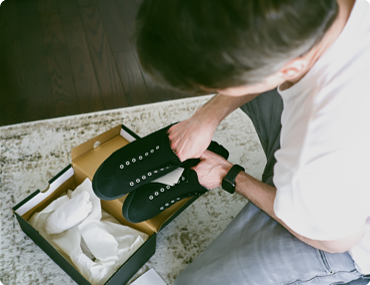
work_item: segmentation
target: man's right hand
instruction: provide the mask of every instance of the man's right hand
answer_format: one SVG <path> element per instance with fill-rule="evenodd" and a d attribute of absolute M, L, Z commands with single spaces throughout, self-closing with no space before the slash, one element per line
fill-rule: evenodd
<path fill-rule="evenodd" d="M 214 132 L 219 122 L 213 122 L 208 119 L 210 118 L 205 118 L 203 114 L 198 110 L 192 117 L 186 120 L 182 121 L 177 124 L 172 126 L 168 131 L 169 139 L 171 143 L 171 148 L 177 155 L 182 162 L 190 158 L 199 158 L 207 148 L 211 141 Z"/>
<path fill-rule="evenodd" d="M 168 131 L 169 139 L 173 150 L 182 162 L 190 158 L 198 158 L 202 155 L 209 145 L 216 129 L 220 122 L 228 115 L 237 108 L 258 96 L 258 94 L 254 94 L 241 96 L 233 96 L 218 94 L 196 111 L 192 117 L 173 126 Z"/>

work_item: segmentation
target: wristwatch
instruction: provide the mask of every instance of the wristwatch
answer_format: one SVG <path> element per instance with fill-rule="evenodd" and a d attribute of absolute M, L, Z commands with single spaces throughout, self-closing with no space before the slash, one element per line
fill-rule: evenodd
<path fill-rule="evenodd" d="M 243 171 L 244 173 L 245 169 L 241 166 L 236 164 L 232 166 L 232 167 L 222 181 L 222 188 L 231 194 L 233 194 L 235 191 L 235 181 L 236 177 L 240 171 Z"/>

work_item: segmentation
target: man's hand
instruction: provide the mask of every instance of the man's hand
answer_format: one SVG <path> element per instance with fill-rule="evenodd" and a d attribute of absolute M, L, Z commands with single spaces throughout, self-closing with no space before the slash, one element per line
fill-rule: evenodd
<path fill-rule="evenodd" d="M 168 134 L 172 149 L 177 155 L 182 162 L 190 158 L 199 158 L 207 148 L 218 125 L 224 117 L 229 112 L 229 107 L 224 102 L 226 100 L 230 101 L 228 97 L 217 95 L 209 101 L 195 112 L 192 117 L 173 126 L 168 130 Z M 233 106 L 231 110 L 234 110 Z"/>
<path fill-rule="evenodd" d="M 208 189 L 212 189 L 221 186 L 223 178 L 225 177 L 233 165 L 221 156 L 207 150 L 200 156 L 201 162 L 193 168 L 197 173 L 199 182 L 201 185 Z"/>
<path fill-rule="evenodd" d="M 171 147 L 182 162 L 190 158 L 199 158 L 209 145 L 211 141 L 214 132 L 221 121 L 228 115 L 237 108 L 255 98 L 258 94 L 247 95 L 236 97 L 218 94 L 196 111 L 192 117 L 173 126 L 168 131 L 169 139 L 171 143 Z"/>
<path fill-rule="evenodd" d="M 168 134 L 172 149 L 177 155 L 182 162 L 190 158 L 199 158 L 209 145 L 211 141 L 214 132 L 218 124 L 213 124 L 201 118 L 202 116 L 195 113 L 192 117 L 177 124 L 173 126 L 168 130 Z"/>

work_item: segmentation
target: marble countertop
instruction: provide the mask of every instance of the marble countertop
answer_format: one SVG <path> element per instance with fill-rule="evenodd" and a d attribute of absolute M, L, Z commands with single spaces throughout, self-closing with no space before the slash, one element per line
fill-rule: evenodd
<path fill-rule="evenodd" d="M 123 123 L 140 136 L 144 136 L 171 123 L 183 120 L 189 117 L 211 97 L 209 95 L 195 98 L 183 99 L 119 109 L 8 126 L 0 127 L 0 222 L 0 281 L 5 285 L 18 284 L 76 284 L 72 279 L 23 233 L 16 219 L 12 213 L 12 207 L 38 189 L 45 189 L 49 180 L 71 162 L 70 152 L 72 148 L 109 129 Z M 158 234 L 156 253 L 131 280 L 135 279 L 150 268 L 154 268 L 167 284 L 172 284 L 178 274 L 200 254 L 223 230 L 247 202 L 245 198 L 237 194 L 231 195 L 220 189 L 214 189 L 201 197 Z M 229 161 L 243 165 L 249 174 L 260 179 L 265 162 L 265 158 L 257 136 L 250 120 L 241 110 L 236 110 L 223 121 L 216 130 L 213 139 L 227 148 L 230 153 Z"/>

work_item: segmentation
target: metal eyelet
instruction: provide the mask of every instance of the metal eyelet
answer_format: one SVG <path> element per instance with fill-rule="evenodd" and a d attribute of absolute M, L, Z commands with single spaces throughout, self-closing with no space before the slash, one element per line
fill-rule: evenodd
<path fill-rule="evenodd" d="M 185 181 L 185 177 L 182 176 L 181 179 L 183 181 Z"/>
<path fill-rule="evenodd" d="M 173 199 L 171 202 L 172 204 L 176 202 L 174 201 Z"/>
<path fill-rule="evenodd" d="M 135 163 L 136 161 L 135 157 L 134 159 L 133 157 L 132 162 Z"/>
<path fill-rule="evenodd" d="M 139 156 L 139 160 L 142 160 L 144 158 L 141 156 Z"/>
<path fill-rule="evenodd" d="M 156 170 L 153 172 L 156 174 L 159 172 Z"/>
<path fill-rule="evenodd" d="M 146 151 L 145 156 L 148 156 L 150 154 L 147 152 Z"/>
<path fill-rule="evenodd" d="M 154 149 L 152 149 L 151 148 L 150 153 L 154 153 Z"/>
<path fill-rule="evenodd" d="M 168 207 L 169 205 L 169 203 L 166 203 L 165 206 Z"/>
<path fill-rule="evenodd" d="M 122 163 L 120 166 L 120 169 L 123 169 L 124 167 L 124 165 Z"/>
<path fill-rule="evenodd" d="M 160 150 L 158 149 L 160 148 L 158 144 L 156 147 L 156 150 Z"/>
<path fill-rule="evenodd" d="M 146 178 L 146 176 L 144 174 L 142 177 L 142 180 L 145 180 Z"/>
<path fill-rule="evenodd" d="M 163 171 L 164 169 L 165 168 L 161 168 L 160 171 Z"/>
<path fill-rule="evenodd" d="M 160 206 L 160 210 L 163 211 L 164 209 L 163 205 L 161 208 Z"/>
<path fill-rule="evenodd" d="M 129 166 L 130 164 L 130 162 L 128 161 L 126 161 L 126 165 Z"/>
<path fill-rule="evenodd" d="M 136 183 L 140 183 L 140 179 L 138 179 L 140 178 L 136 179 Z"/>
<path fill-rule="evenodd" d="M 169 191 L 170 187 L 169 184 L 168 186 L 167 184 L 166 189 L 168 189 Z"/>
<path fill-rule="evenodd" d="M 164 188 L 160 188 L 160 192 L 164 193 L 163 192 L 166 190 Z"/>
<path fill-rule="evenodd" d="M 129 186 L 130 184 L 130 186 L 134 186 L 134 182 L 130 182 Z"/>
<path fill-rule="evenodd" d="M 175 199 L 178 201 L 181 200 L 179 197 Z"/>
<path fill-rule="evenodd" d="M 150 176 L 153 174 L 150 172 L 149 171 L 147 175 Z"/>
<path fill-rule="evenodd" d="M 160 193 L 156 191 L 154 194 L 156 196 L 160 195 L 158 194 Z"/>
<path fill-rule="evenodd" d="M 152 196 L 153 195 L 149 196 L 149 200 L 153 200 L 155 198 Z"/>

